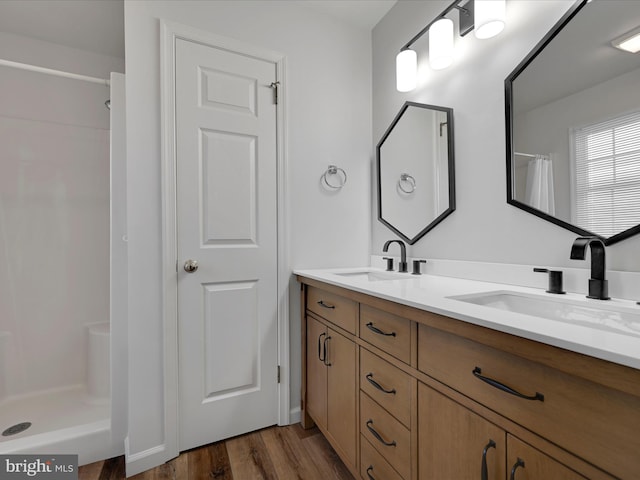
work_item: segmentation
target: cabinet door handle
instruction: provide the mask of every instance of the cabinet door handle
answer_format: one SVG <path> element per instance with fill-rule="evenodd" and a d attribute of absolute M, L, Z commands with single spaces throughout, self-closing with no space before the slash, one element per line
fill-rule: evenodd
<path fill-rule="evenodd" d="M 395 447 L 396 445 L 396 441 L 394 440 L 391 442 L 386 442 L 382 437 L 371 425 L 373 425 L 373 420 L 369 419 L 366 423 L 367 428 L 376 439 L 386 446 L 391 446 Z"/>
<path fill-rule="evenodd" d="M 323 362 L 327 367 L 329 367 L 333 364 L 327 362 L 327 355 L 328 347 L 327 349 L 328 341 L 333 337 L 327 336 L 324 341 L 323 344 L 324 355 Z"/>
<path fill-rule="evenodd" d="M 492 440 L 490 439 L 487 445 L 484 447 L 482 456 L 481 475 L 481 480 L 488 480 L 487 454 L 487 453 L 490 448 L 494 448 L 496 447 L 496 443 Z"/>
<path fill-rule="evenodd" d="M 326 332 L 325 334 L 324 332 L 320 334 L 318 338 L 318 359 L 324 363 L 326 359 L 326 348 L 324 352 L 324 356 L 325 357 L 321 356 L 321 340 L 323 336 L 326 336 Z"/>
<path fill-rule="evenodd" d="M 375 333 L 380 335 L 387 336 L 391 336 L 395 337 L 396 336 L 396 332 L 392 332 L 388 333 L 381 330 L 374 326 L 372 322 L 370 322 L 366 324 L 367 329 L 368 328 Z"/>
<path fill-rule="evenodd" d="M 389 394 L 396 394 L 396 390 L 395 389 L 387 390 L 374 380 L 373 379 L 373 374 L 369 372 L 366 376 L 366 378 L 371 385 L 384 393 Z"/>
<path fill-rule="evenodd" d="M 372 472 L 374 469 L 372 465 L 371 465 L 367 468 L 366 473 L 367 475 L 370 480 L 376 480 L 375 477 L 372 476 L 370 472 Z"/>
<path fill-rule="evenodd" d="M 334 309 L 337 308 L 333 305 L 327 304 L 322 300 L 321 300 L 316 303 L 318 304 L 324 308 L 330 309 Z"/>
<path fill-rule="evenodd" d="M 525 467 L 525 463 L 521 458 L 517 458 L 517 462 L 513 465 L 510 476 L 510 480 L 515 480 L 516 470 L 520 467 L 524 468 Z"/>
<path fill-rule="evenodd" d="M 481 375 L 482 369 L 476 366 L 472 372 L 475 377 L 492 386 L 498 389 L 515 396 L 528 400 L 537 400 L 543 402 L 544 400 L 544 396 L 542 393 L 536 392 L 535 395 L 527 395 L 523 394 L 492 378 Z"/>

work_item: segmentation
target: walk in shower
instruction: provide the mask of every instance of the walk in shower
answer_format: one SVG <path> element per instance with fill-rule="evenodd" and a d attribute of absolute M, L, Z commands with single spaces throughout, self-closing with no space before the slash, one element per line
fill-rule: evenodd
<path fill-rule="evenodd" d="M 0 453 L 77 453 L 81 464 L 123 453 L 126 363 L 119 349 L 126 349 L 124 316 L 114 321 L 114 311 L 122 310 L 122 303 L 112 307 L 113 281 L 121 289 L 126 248 L 123 230 L 124 181 L 123 138 L 117 139 L 124 127 L 124 75 L 116 74 L 104 80 L 0 60 Z"/>

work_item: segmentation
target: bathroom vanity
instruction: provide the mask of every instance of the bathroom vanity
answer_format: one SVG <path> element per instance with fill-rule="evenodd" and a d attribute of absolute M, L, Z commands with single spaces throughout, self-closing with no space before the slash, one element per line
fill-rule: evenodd
<path fill-rule="evenodd" d="M 632 354 L 623 360 L 604 352 L 603 339 L 625 337 L 593 328 L 591 341 L 585 327 L 575 327 L 577 340 L 555 340 L 552 329 L 546 336 L 540 326 L 532 326 L 530 335 L 522 322 L 532 317 L 459 303 L 441 296 L 448 287 L 456 295 L 457 283 L 473 285 L 467 280 L 444 278 L 373 281 L 386 272 L 369 272 L 361 281 L 313 270 L 296 272 L 301 287 L 302 335 L 302 426 L 317 425 L 356 478 L 381 480 L 548 479 L 640 479 L 640 371 Z M 415 297 L 421 281 L 438 285 L 430 295 L 441 300 L 422 304 Z M 504 319 L 512 316 L 514 326 L 491 324 L 490 315 Z M 627 347 L 640 344 L 640 335 L 619 350 L 633 352 Z"/>

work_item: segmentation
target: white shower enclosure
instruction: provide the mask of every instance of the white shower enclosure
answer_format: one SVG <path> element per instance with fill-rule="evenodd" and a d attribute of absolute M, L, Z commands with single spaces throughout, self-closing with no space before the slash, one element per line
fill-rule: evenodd
<path fill-rule="evenodd" d="M 126 301 L 113 302 L 113 295 L 126 300 L 126 247 L 124 127 L 124 75 L 112 74 L 111 81 L 97 81 L 57 72 L 43 72 L 7 65 L 0 66 L 0 453 L 77 453 L 81 464 L 122 454 L 126 414 Z"/>

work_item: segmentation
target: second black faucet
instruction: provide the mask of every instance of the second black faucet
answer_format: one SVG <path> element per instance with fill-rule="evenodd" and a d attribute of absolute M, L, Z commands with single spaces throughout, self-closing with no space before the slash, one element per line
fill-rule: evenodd
<path fill-rule="evenodd" d="M 585 260 L 587 247 L 590 247 L 591 253 L 591 277 L 588 283 L 588 293 L 587 298 L 603 300 L 609 300 L 608 291 L 608 282 L 605 278 L 606 271 L 605 250 L 605 245 L 598 237 L 578 237 L 574 242 L 571 249 L 570 258 L 578 260 Z"/>
<path fill-rule="evenodd" d="M 383 248 L 383 252 L 388 252 L 388 249 L 391 243 L 397 243 L 400 245 L 401 253 L 401 258 L 399 264 L 398 271 L 402 273 L 408 272 L 407 271 L 406 250 L 406 246 L 403 241 L 399 240 L 389 240 L 385 242 Z"/>

